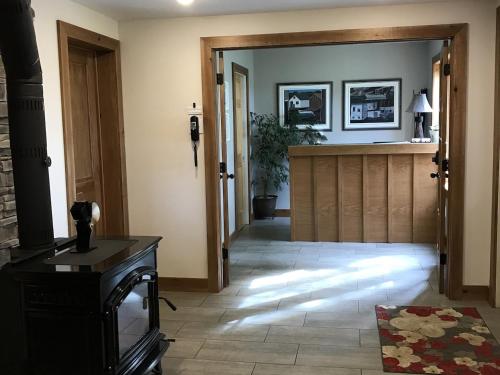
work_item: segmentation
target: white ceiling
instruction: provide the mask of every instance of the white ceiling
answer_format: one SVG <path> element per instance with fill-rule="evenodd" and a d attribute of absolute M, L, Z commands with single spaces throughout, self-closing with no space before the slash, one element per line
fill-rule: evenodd
<path fill-rule="evenodd" d="M 189 6 L 182 6 L 175 0 L 74 0 L 74 1 L 96 10 L 117 20 L 127 20 L 149 18 L 172 18 L 177 17 L 233 14 L 310 9 L 343 7 L 414 3 L 432 2 L 437 0 L 196 0 Z"/>

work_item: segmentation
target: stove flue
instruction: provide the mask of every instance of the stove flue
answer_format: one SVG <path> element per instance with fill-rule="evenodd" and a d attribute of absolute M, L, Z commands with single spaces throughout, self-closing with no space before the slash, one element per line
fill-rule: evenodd
<path fill-rule="evenodd" d="M 48 168 L 52 162 L 47 154 L 47 144 L 41 68 L 33 22 L 33 13 L 30 0 L 1 0 L 0 5 L 0 50 L 6 73 L 10 135 L 18 224 L 20 248 L 26 250 L 38 250 L 53 247 L 54 241 Z"/>

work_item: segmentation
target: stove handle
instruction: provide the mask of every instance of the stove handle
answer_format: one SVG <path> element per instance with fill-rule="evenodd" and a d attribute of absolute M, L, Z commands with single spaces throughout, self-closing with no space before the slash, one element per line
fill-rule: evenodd
<path fill-rule="evenodd" d="M 177 308 L 172 302 L 167 299 L 168 298 L 162 297 L 161 296 L 159 297 L 158 298 L 163 301 L 174 311 L 178 310 L 177 309 Z"/>

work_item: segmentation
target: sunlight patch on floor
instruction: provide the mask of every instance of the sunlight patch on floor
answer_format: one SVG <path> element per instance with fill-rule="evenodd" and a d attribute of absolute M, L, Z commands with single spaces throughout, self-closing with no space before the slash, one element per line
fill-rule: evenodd
<path fill-rule="evenodd" d="M 304 270 L 298 270 L 282 273 L 284 274 L 265 277 L 261 277 L 256 279 L 252 281 L 250 285 L 250 289 L 255 289 L 274 285 L 285 284 L 289 282 L 295 281 L 312 277 L 316 278 L 329 276 L 340 271 L 336 269 L 320 269 L 312 271 Z"/>
<path fill-rule="evenodd" d="M 365 259 L 355 261 L 350 263 L 347 267 L 356 268 L 360 268 L 374 270 L 378 270 L 379 272 L 387 274 L 393 271 L 399 271 L 412 269 L 419 266 L 419 264 L 414 258 L 414 257 L 402 255 L 396 255 L 392 256 L 381 256 Z"/>
<path fill-rule="evenodd" d="M 261 305 L 283 299 L 297 297 L 301 295 L 330 288 L 339 288 L 339 293 L 326 299 L 320 298 L 306 302 L 298 302 L 297 307 L 312 308 L 326 303 L 330 304 L 336 300 L 341 301 L 369 297 L 374 290 L 382 290 L 392 289 L 397 286 L 396 278 L 397 274 L 406 272 L 415 269 L 416 263 L 414 257 L 402 255 L 385 255 L 350 262 L 346 262 L 345 268 L 325 268 L 314 270 L 308 270 L 302 269 L 284 272 L 280 274 L 270 276 L 258 277 L 250 282 L 249 289 L 257 292 L 249 296 L 238 306 L 242 308 L 255 308 Z M 358 281 L 368 281 L 373 280 L 373 284 L 358 288 Z M 387 280 L 377 280 L 383 277 Z M 415 282 L 424 281 L 416 279 Z M 272 290 L 265 290 L 272 287 Z"/>

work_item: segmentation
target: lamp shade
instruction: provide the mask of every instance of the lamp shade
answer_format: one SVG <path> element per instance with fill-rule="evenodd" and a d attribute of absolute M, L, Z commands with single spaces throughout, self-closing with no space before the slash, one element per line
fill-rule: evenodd
<path fill-rule="evenodd" d="M 406 112 L 415 113 L 429 113 L 433 111 L 427 99 L 427 98 L 426 94 L 420 93 L 416 93 L 418 94 L 414 94 L 414 96 Z"/>

